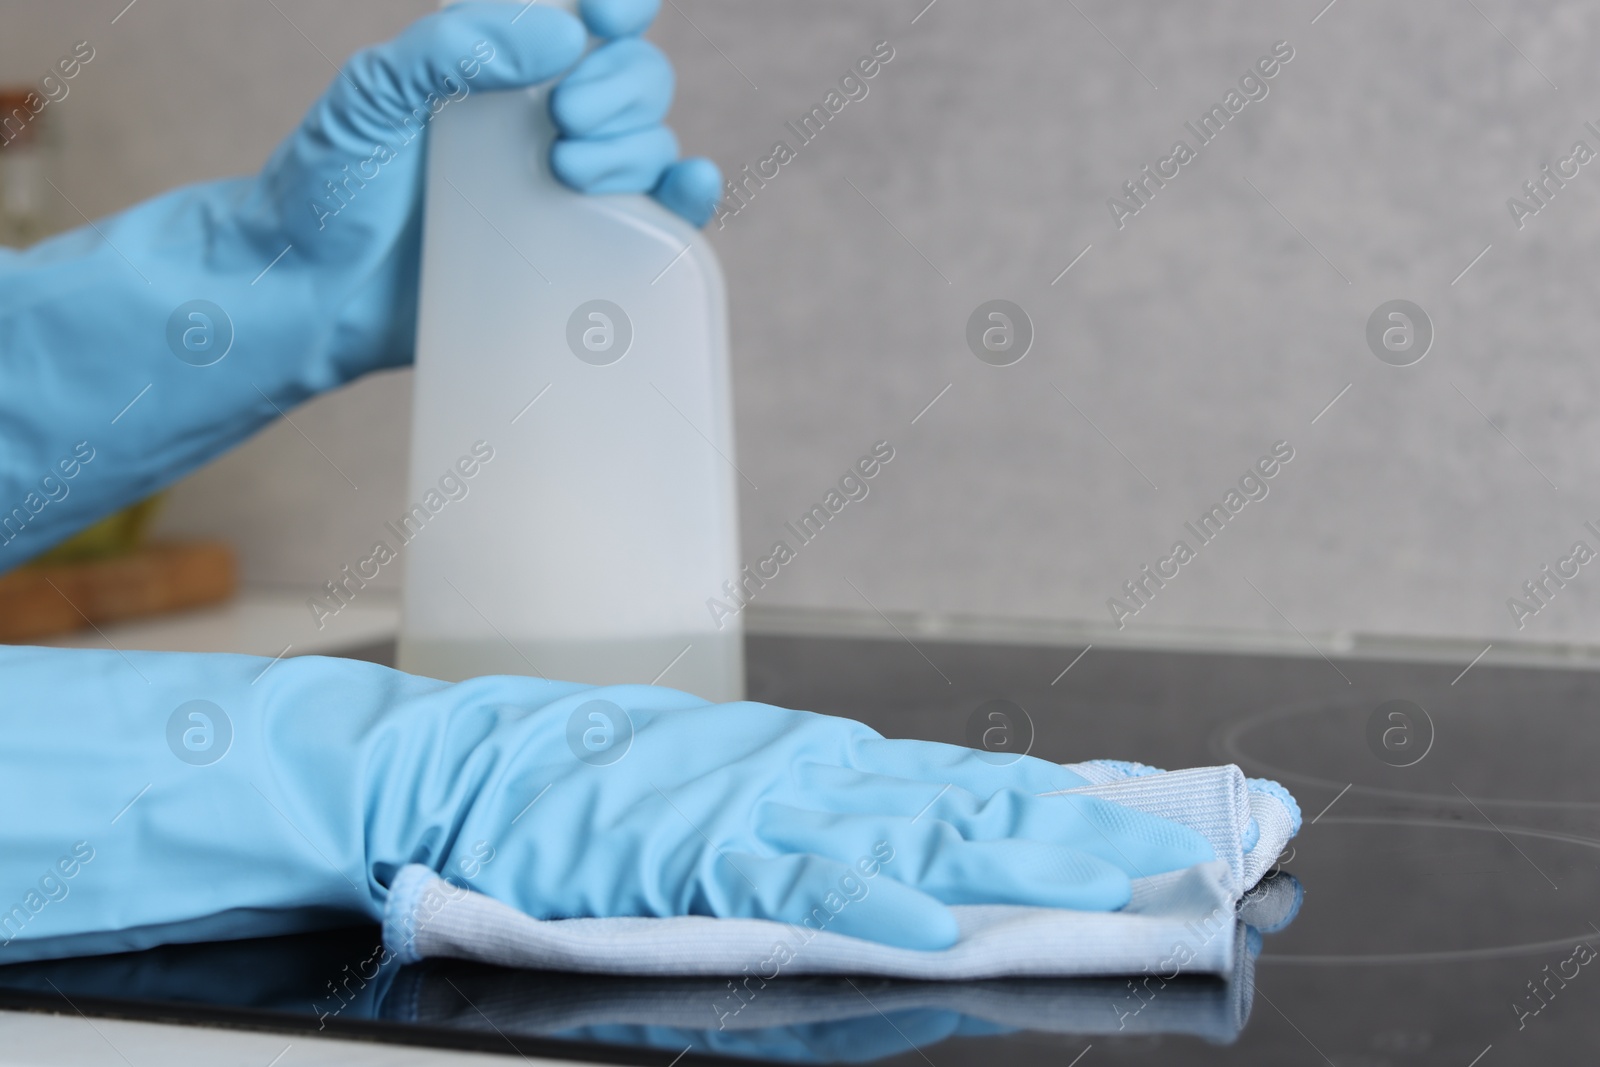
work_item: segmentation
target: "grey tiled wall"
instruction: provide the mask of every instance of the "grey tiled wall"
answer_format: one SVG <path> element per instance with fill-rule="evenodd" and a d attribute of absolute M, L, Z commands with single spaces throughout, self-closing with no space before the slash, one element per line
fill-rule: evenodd
<path fill-rule="evenodd" d="M 786 139 L 797 154 L 713 237 L 731 278 L 740 465 L 760 488 L 743 499 L 745 553 L 754 557 L 880 438 L 897 450 L 881 476 L 761 596 L 769 604 L 1111 622 L 1106 601 L 1185 539 L 1196 552 L 1126 625 L 1447 635 L 1488 641 L 1600 639 L 1600 566 L 1584 567 L 1519 631 L 1505 602 L 1581 539 L 1600 550 L 1599 526 L 1595 268 L 1600 258 L 1600 163 L 1584 167 L 1519 227 L 1506 202 L 1581 139 L 1599 152 L 1598 7 L 1569 2 L 1320 0 L 1290 3 L 977 0 L 674 0 L 654 32 L 680 70 L 676 124 L 686 146 L 736 170 Z M 0 59 L 11 79 L 86 36 L 101 54 L 60 110 L 70 143 L 67 189 L 88 212 L 107 212 L 172 184 L 252 169 L 332 76 L 328 64 L 434 6 L 427 0 L 358 2 L 143 0 L 110 26 L 125 0 L 88 4 L 5 3 Z M 293 418 L 361 487 L 356 493 L 290 427 L 278 426 L 185 484 L 168 512 L 168 526 L 234 536 L 256 581 L 313 586 L 363 549 L 384 517 L 400 510 L 409 380 L 394 374 L 311 404 Z M 979 361 L 965 339 L 969 315 L 991 298 L 1021 305 L 1036 335 L 1024 360 L 1002 368 Z M 1394 298 L 1419 304 L 1436 334 L 1424 360 L 1401 368 L 1378 360 L 1365 339 L 1368 316 Z M 880 40 L 894 57 L 810 144 L 787 130 Z M 1281 440 L 1294 454 L 1208 545 L 1185 530 Z M 1294 53 L 1206 145 L 1188 130 L 1280 41 Z M 1119 226 L 1107 201 L 1183 138 L 1197 154 Z"/>

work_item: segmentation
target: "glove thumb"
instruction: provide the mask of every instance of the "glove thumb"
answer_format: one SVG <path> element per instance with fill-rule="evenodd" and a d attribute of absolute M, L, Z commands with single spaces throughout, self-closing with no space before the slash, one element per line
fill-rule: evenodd
<path fill-rule="evenodd" d="M 331 131 L 347 126 L 362 142 L 389 135 L 409 121 L 415 125 L 474 91 L 528 87 L 554 78 L 581 58 L 587 34 L 580 20 L 562 11 L 539 5 L 480 2 L 458 3 L 416 22 L 394 40 L 356 53 L 319 107 Z"/>
<path fill-rule="evenodd" d="M 263 204 L 245 204 L 244 217 L 265 220 L 276 244 L 281 231 L 303 248 L 302 255 L 346 255 L 351 247 L 381 247 L 399 238 L 394 231 L 414 221 L 413 205 L 423 165 L 422 135 L 436 115 L 475 92 L 532 86 L 553 78 L 579 60 L 588 37 L 581 21 L 550 7 L 481 1 L 459 3 L 414 23 L 396 39 L 356 53 L 294 134 L 284 142 L 264 168 L 258 188 Z M 358 188 L 365 223 L 344 225 L 339 236 L 323 234 L 328 218 L 340 212 Z M 379 172 L 406 171 L 409 180 L 390 180 L 366 189 Z"/>

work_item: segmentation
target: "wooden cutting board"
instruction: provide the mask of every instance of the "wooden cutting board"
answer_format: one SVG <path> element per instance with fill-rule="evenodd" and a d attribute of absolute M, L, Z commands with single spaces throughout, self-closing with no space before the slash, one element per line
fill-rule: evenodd
<path fill-rule="evenodd" d="M 226 543 L 211 541 L 155 542 L 109 559 L 28 565 L 0 576 L 0 642 L 22 643 L 95 625 L 200 606 L 229 599 L 237 589 L 236 563 L 233 551 Z"/>

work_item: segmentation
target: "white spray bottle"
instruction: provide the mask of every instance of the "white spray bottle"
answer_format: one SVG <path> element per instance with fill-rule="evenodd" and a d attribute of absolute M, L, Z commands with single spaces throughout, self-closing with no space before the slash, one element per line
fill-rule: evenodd
<path fill-rule="evenodd" d="M 645 195 L 589 196 L 569 190 L 551 175 L 548 158 L 555 135 L 544 87 L 533 91 L 477 92 L 444 108 L 430 123 L 408 511 L 393 527 L 403 542 L 405 588 L 398 666 L 411 672 L 453 681 L 489 673 L 537 674 L 553 679 L 595 683 L 660 682 L 719 702 L 743 697 L 742 631 L 738 618 L 711 612 L 710 599 L 726 602 L 725 581 L 738 581 L 737 509 L 724 283 L 715 256 L 701 233 Z"/>

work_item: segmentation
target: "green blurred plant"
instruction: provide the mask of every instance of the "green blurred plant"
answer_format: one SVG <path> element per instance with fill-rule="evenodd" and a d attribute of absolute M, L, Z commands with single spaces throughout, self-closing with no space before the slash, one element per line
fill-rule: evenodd
<path fill-rule="evenodd" d="M 61 563 L 105 559 L 132 552 L 143 544 L 163 499 L 162 494 L 157 494 L 102 519 L 36 558 L 35 563 Z"/>

